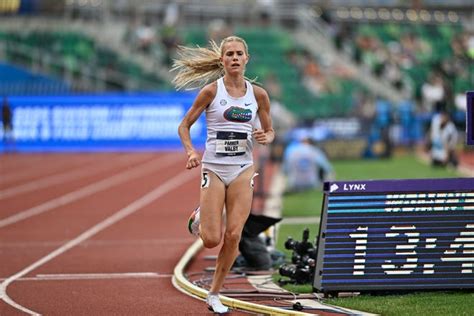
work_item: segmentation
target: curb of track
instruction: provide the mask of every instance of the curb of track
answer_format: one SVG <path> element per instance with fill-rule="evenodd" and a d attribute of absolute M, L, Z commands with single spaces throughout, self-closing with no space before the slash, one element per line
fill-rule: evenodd
<path fill-rule="evenodd" d="M 208 291 L 197 286 L 190 282 L 184 275 L 184 270 L 190 261 L 198 252 L 203 246 L 201 239 L 197 239 L 188 249 L 182 257 L 174 269 L 172 284 L 179 290 L 193 297 L 206 298 Z M 220 294 L 221 301 L 223 304 L 232 308 L 269 315 L 315 315 L 313 314 L 295 311 L 289 311 L 279 308 L 262 305 L 235 299 L 221 295 Z"/>

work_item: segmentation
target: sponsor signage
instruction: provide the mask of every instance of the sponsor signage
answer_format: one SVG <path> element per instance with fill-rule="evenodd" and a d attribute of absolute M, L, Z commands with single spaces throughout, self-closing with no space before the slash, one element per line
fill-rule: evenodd
<path fill-rule="evenodd" d="M 158 94 L 120 95 L 122 94 L 98 95 L 30 97 L 9 97 L 8 102 L 13 112 L 13 131 L 11 139 L 1 145 L 0 151 L 103 151 L 158 150 L 177 148 L 181 146 L 177 131 L 179 123 L 194 100 L 194 95 L 187 93 L 156 93 Z M 193 142 L 198 147 L 204 146 L 206 134 L 204 116 L 201 116 L 191 129 Z"/>

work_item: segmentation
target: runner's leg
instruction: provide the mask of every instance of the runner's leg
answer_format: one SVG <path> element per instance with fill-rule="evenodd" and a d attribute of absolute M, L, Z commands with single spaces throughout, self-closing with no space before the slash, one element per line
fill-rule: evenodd
<path fill-rule="evenodd" d="M 217 259 L 216 268 L 210 292 L 214 293 L 218 293 L 224 282 L 225 277 L 233 264 L 238 254 L 238 246 L 243 228 L 251 209 L 253 189 L 250 184 L 254 173 L 254 167 L 252 166 L 243 172 L 233 181 L 228 185 L 226 192 L 226 230 L 224 236 L 224 242 Z"/>

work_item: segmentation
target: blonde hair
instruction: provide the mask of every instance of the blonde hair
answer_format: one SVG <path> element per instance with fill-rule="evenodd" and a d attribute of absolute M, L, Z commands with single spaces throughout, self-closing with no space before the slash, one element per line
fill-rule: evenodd
<path fill-rule="evenodd" d="M 248 46 L 244 39 L 236 36 L 230 36 L 223 39 L 218 47 L 214 40 L 210 40 L 210 48 L 196 47 L 191 47 L 179 46 L 178 53 L 179 58 L 174 60 L 173 66 L 170 71 L 178 71 L 172 82 L 178 90 L 185 88 L 190 89 L 199 88 L 212 81 L 216 80 L 224 75 L 224 69 L 220 60 L 224 53 L 223 48 L 226 43 L 234 41 L 241 42 L 244 46 L 246 55 L 248 56 Z"/>

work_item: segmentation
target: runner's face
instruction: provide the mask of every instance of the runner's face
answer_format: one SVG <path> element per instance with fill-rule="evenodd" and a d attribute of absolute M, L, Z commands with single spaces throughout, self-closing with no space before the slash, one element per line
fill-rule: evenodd
<path fill-rule="evenodd" d="M 221 61 L 224 67 L 225 72 L 231 74 L 239 74 L 239 73 L 243 74 L 245 70 L 245 66 L 247 63 L 249 58 L 246 53 L 244 44 L 238 41 L 232 41 L 225 44 L 223 48 L 223 56 L 221 57 Z"/>

